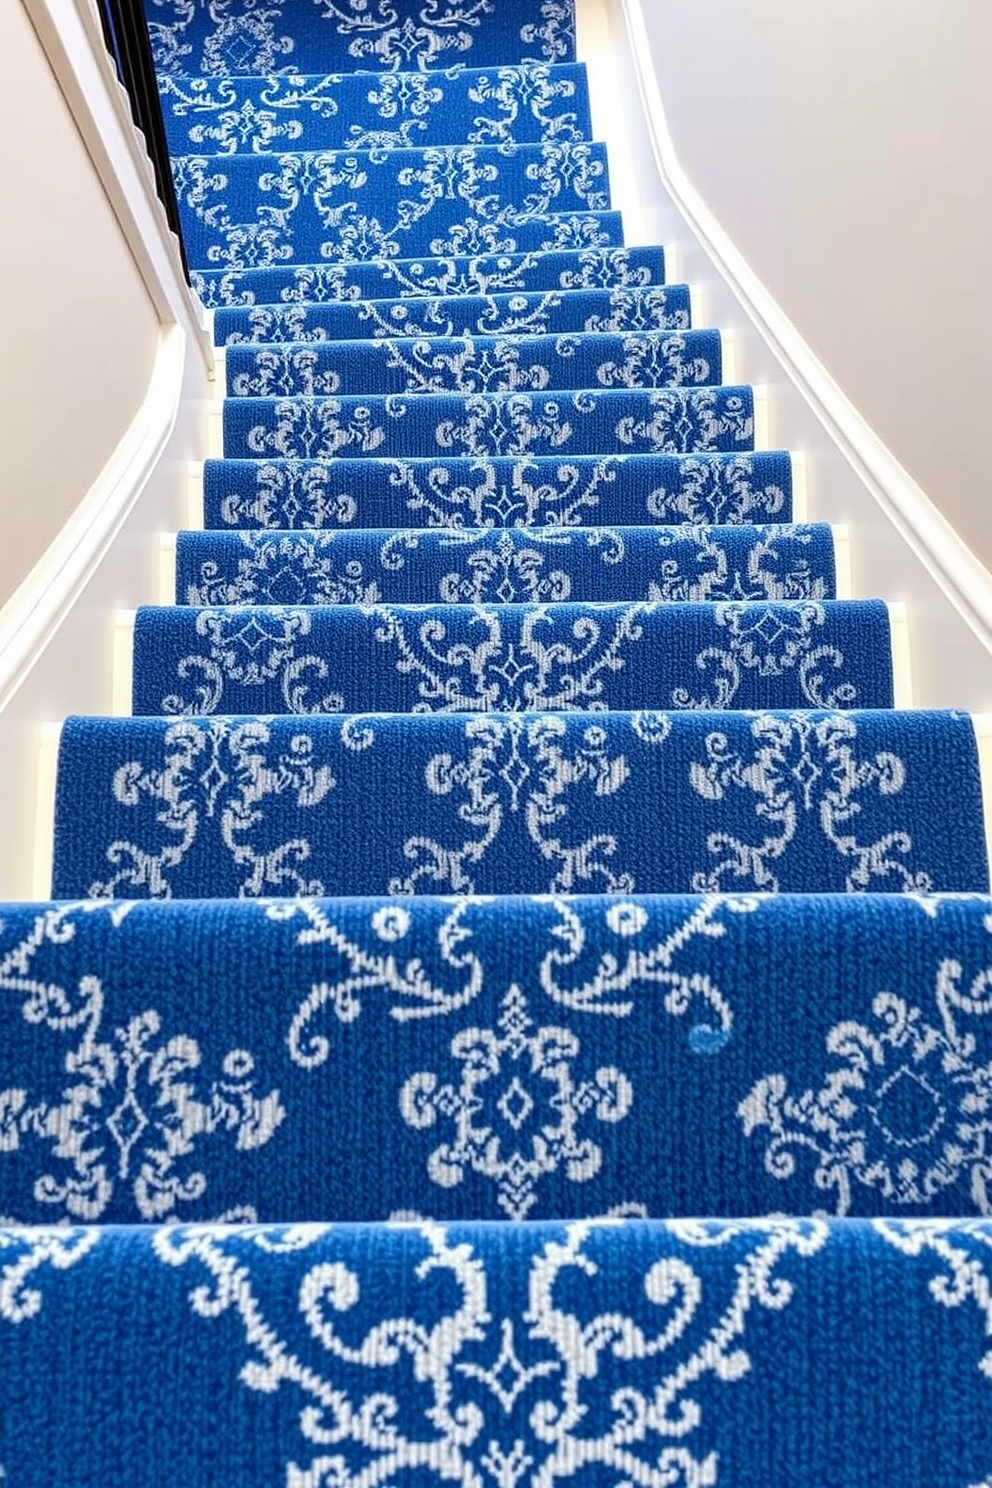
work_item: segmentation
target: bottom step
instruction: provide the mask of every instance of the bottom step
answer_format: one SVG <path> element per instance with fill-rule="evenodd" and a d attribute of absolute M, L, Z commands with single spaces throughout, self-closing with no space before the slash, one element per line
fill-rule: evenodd
<path fill-rule="evenodd" d="M 222 1228 L 0 1231 L 0 1456 L 11 1488 L 177 1488 L 330 1488 L 334 1485 L 600 1485 L 702 1488 L 962 1488 L 990 1482 L 992 1224 L 780 1220 L 764 1222 L 576 1222 L 569 1225 Z"/>

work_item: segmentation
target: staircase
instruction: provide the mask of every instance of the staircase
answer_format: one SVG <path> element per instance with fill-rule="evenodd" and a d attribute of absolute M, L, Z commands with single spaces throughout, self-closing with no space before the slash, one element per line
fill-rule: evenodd
<path fill-rule="evenodd" d="M 0 930 L 0 1457 L 4 1488 L 393 1488 L 450 1483 L 483 1488 L 991 1488 L 992 1456 L 992 909 L 976 728 L 968 714 L 895 708 L 893 614 L 882 600 L 840 594 L 836 533 L 794 519 L 790 453 L 756 449 L 755 390 L 725 380 L 726 340 L 697 320 L 660 247 L 626 247 L 576 50 L 572 0 L 146 1 L 193 278 L 224 354 L 223 454 L 203 467 L 203 529 L 178 534 L 175 602 L 134 616 L 132 717 L 67 719 L 59 745 L 52 903 L 5 905 Z"/>

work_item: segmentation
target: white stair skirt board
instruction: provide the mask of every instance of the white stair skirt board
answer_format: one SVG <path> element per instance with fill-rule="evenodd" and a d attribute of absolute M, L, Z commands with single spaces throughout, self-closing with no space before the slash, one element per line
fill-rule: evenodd
<path fill-rule="evenodd" d="M 835 591 L 837 599 L 845 600 L 854 598 L 852 583 L 850 528 L 845 524 L 839 524 L 832 527 L 835 567 Z"/>
<path fill-rule="evenodd" d="M 722 380 L 724 384 L 733 385 L 738 382 L 738 343 L 732 331 L 720 330 L 721 346 Z M 755 411 L 755 421 L 757 426 L 757 405 Z"/>
<path fill-rule="evenodd" d="M 907 710 L 913 708 L 912 659 L 909 622 L 906 605 L 900 601 L 887 604 L 889 618 L 893 669 L 893 702 L 896 709 Z"/>
<path fill-rule="evenodd" d="M 208 407 L 207 414 L 208 426 L 207 430 L 208 458 L 222 459 L 224 452 L 223 443 L 223 403 L 219 401 L 212 401 Z"/>
<path fill-rule="evenodd" d="M 769 442 L 769 418 L 768 389 L 763 385 L 753 385 L 754 429 L 754 450 L 758 452 L 768 451 L 772 447 Z M 731 379 L 724 379 L 729 383 Z"/>
<path fill-rule="evenodd" d="M 158 554 L 159 558 L 158 571 L 158 603 L 165 605 L 173 605 L 176 601 L 177 533 L 162 533 L 159 537 Z"/>
<path fill-rule="evenodd" d="M 112 714 L 116 717 L 126 717 L 131 715 L 134 634 L 136 619 L 136 610 L 117 610 L 114 616 L 112 667 Z"/>
<path fill-rule="evenodd" d="M 187 342 L 184 331 L 175 325 L 161 331 L 155 361 L 146 393 L 125 435 L 52 544 L 0 612 L 0 710 L 5 707 L 41 655 L 116 538 L 164 450 L 175 422 L 181 394 Z"/>
<path fill-rule="evenodd" d="M 202 530 L 204 525 L 204 463 L 201 461 L 189 462 L 187 473 L 187 500 L 186 527 L 192 530 Z"/>
<path fill-rule="evenodd" d="M 38 727 L 34 789 L 34 819 L 32 839 L 33 853 L 30 896 L 37 900 L 47 900 L 51 896 L 54 847 L 54 823 L 58 752 L 62 727 L 61 723 L 46 722 Z"/>
<path fill-rule="evenodd" d="M 809 509 L 807 463 L 805 452 L 801 450 L 794 450 L 789 453 L 792 476 L 793 508 L 792 521 L 798 524 L 810 522 Z"/>

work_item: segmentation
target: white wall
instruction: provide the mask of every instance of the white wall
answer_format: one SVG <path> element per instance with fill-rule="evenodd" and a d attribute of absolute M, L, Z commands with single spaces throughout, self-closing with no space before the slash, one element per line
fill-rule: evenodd
<path fill-rule="evenodd" d="M 0 361 L 0 605 L 4 602 L 40 558 L 93 481 L 129 425 L 149 382 L 160 321 L 31 22 L 18 0 L 3 0 L 0 18 L 0 199 L 4 204 L 0 251 L 0 302 L 3 306 L 4 355 Z"/>
<path fill-rule="evenodd" d="M 880 436 L 985 564 L 992 567 L 992 418 L 988 369 L 992 347 L 992 160 L 992 6 L 985 0 L 649 0 L 644 8 L 666 113 L 683 166 L 704 199 L 813 350 Z"/>
<path fill-rule="evenodd" d="M 146 152 L 105 49 L 93 0 L 0 0 L 0 195 L 4 213 L 0 247 L 4 350 L 0 375 L 0 598 L 13 589 L 0 610 L 0 898 L 43 897 L 50 888 L 46 865 L 51 855 L 53 750 L 38 745 L 67 713 L 111 713 L 127 702 L 114 680 L 115 613 L 160 598 L 159 535 L 188 524 L 189 462 L 204 456 L 214 355 L 204 319 L 182 276 L 177 246 L 157 197 Z"/>

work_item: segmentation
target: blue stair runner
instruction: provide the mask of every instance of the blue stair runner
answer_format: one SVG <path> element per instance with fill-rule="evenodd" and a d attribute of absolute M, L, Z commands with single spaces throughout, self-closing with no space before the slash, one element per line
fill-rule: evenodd
<path fill-rule="evenodd" d="M 555 1488 L 989 1488 L 992 1469 L 992 907 L 975 728 L 966 714 L 895 710 L 889 612 L 881 601 L 839 596 L 832 530 L 795 523 L 789 454 L 755 450 L 752 389 L 722 385 L 720 335 L 693 323 L 688 289 L 666 282 L 662 250 L 624 246 L 575 48 L 572 0 L 146 0 L 194 279 L 227 354 L 223 457 L 204 466 L 204 530 L 178 535 L 175 604 L 136 614 L 132 718 L 70 718 L 60 740 L 53 902 L 0 911 L 0 1459 L 4 1488 Z"/>
<path fill-rule="evenodd" d="M 478 294 L 419 296 L 309 303 L 292 302 L 217 310 L 214 323 L 215 335 L 220 345 L 235 346 L 246 343 L 317 342 L 405 336 L 462 336 L 506 334 L 546 334 L 570 331 L 631 332 L 689 329 L 692 305 L 687 285 L 652 286 L 605 289 L 552 289 Z"/>

